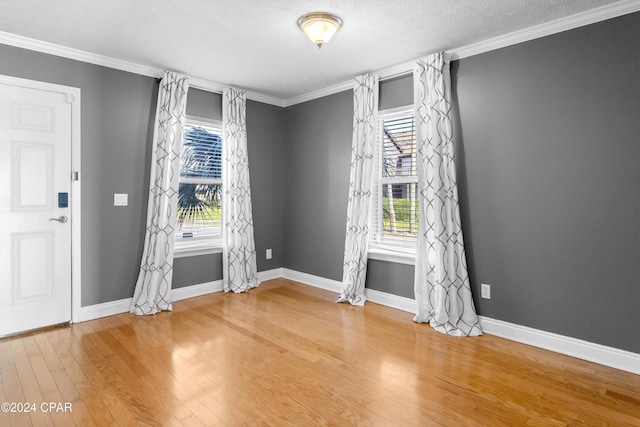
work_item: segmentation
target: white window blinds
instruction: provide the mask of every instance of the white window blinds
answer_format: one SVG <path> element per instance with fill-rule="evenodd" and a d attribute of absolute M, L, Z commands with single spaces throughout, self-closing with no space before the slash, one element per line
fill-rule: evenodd
<path fill-rule="evenodd" d="M 222 131 L 219 125 L 187 118 L 184 128 L 181 155 L 177 217 L 176 242 L 176 251 L 197 250 L 221 246 L 222 226 Z"/>
<path fill-rule="evenodd" d="M 400 248 L 415 248 L 418 225 L 416 154 L 416 146 L 414 116 L 413 109 L 409 110 L 405 108 L 400 111 L 380 112 L 378 131 L 379 137 L 376 158 L 377 173 L 375 177 L 371 224 L 371 246 L 392 246 Z"/>

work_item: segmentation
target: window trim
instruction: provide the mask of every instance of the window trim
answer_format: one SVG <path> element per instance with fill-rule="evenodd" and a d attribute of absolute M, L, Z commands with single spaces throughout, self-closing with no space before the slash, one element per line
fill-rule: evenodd
<path fill-rule="evenodd" d="M 392 247 L 376 244 L 375 245 L 371 244 L 368 251 L 368 259 L 411 265 L 415 265 L 416 253 L 415 248 L 412 250 L 406 247 Z"/>
<path fill-rule="evenodd" d="M 219 253 L 223 251 L 221 239 L 219 246 L 215 246 L 204 248 L 174 248 L 174 254 L 173 258 L 181 258 Z"/>
<path fill-rule="evenodd" d="M 411 265 L 415 265 L 416 249 L 416 244 L 394 244 L 389 242 L 389 238 L 384 242 L 375 240 L 379 237 L 378 224 L 373 223 L 374 219 L 382 218 L 382 203 L 380 199 L 383 184 L 418 184 L 418 177 L 406 176 L 388 177 L 386 178 L 382 177 L 378 167 L 382 160 L 382 140 L 379 129 L 376 143 L 375 160 L 376 163 L 374 180 L 376 193 L 372 199 L 369 243 L 368 258 L 371 259 Z M 385 116 L 399 115 L 411 111 L 414 115 L 415 121 L 415 111 L 413 103 L 401 106 L 378 111 L 379 120 Z"/>
<path fill-rule="evenodd" d="M 204 237 L 191 237 L 188 241 L 182 238 L 176 238 L 174 233 L 174 258 L 179 258 L 203 255 L 221 253 L 223 249 L 223 235 L 210 238 Z M 198 125 L 208 127 L 215 127 L 221 129 L 222 134 L 222 120 L 190 115 L 185 115 L 185 124 Z M 222 179 L 208 178 L 180 177 L 178 183 L 205 184 L 217 184 L 222 185 Z M 222 143 L 224 148 L 224 138 Z M 224 155 L 222 160 L 224 162 Z"/>

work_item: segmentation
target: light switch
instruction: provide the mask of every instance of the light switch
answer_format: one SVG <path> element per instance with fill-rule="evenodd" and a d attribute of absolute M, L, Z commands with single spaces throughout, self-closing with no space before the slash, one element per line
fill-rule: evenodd
<path fill-rule="evenodd" d="M 128 204 L 128 194 L 120 194 L 116 193 L 115 195 L 114 193 L 114 206 L 127 206 Z"/>

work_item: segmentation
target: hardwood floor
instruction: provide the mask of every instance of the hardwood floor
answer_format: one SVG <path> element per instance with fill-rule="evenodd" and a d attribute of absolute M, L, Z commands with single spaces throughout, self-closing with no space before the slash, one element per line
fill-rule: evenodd
<path fill-rule="evenodd" d="M 0 425 L 82 425 L 282 425 L 305 426 L 325 425 L 426 426 L 432 425 L 545 426 L 574 425 L 640 425 L 640 376 L 590 363 L 487 335 L 475 338 L 446 337 L 426 326 L 413 323 L 411 314 L 370 303 L 363 308 L 334 303 L 336 294 L 281 279 L 267 282 L 246 294 L 228 295 L 218 293 L 174 303 L 174 311 L 144 318 L 124 314 L 0 341 L 0 402 L 35 403 L 35 413 L 0 413 Z M 72 404 L 72 412 L 63 412 L 64 407 L 48 408 L 47 402 Z"/>

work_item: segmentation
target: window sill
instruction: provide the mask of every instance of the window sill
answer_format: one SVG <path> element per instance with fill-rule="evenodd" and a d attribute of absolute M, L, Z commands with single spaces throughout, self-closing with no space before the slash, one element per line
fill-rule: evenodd
<path fill-rule="evenodd" d="M 370 247 L 368 251 L 368 258 L 371 259 L 389 262 L 411 265 L 415 265 L 415 249 L 396 248 L 387 246 L 381 247 L 380 245 L 375 247 Z"/>
<path fill-rule="evenodd" d="M 222 253 L 222 247 L 212 247 L 210 248 L 184 249 L 174 249 L 174 253 L 173 258 L 180 258 L 196 256 L 212 254 L 218 253 Z"/>

